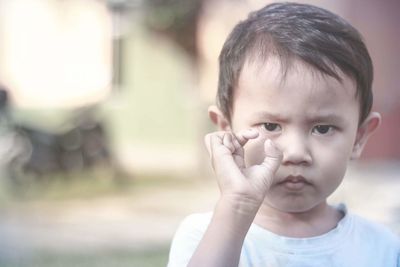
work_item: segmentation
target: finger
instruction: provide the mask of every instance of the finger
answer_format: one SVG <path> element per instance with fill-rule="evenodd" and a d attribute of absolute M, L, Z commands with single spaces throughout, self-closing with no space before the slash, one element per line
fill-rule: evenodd
<path fill-rule="evenodd" d="M 233 140 L 235 139 L 232 137 L 232 133 L 225 133 L 222 139 L 222 142 L 224 146 L 228 148 L 231 152 L 232 154 L 235 153 L 235 149 L 236 150 Z"/>
<path fill-rule="evenodd" d="M 256 138 L 260 135 L 259 134 L 257 130 L 251 128 L 249 129 L 243 130 L 234 135 L 234 139 L 233 142 L 236 149 L 233 155 L 235 161 L 237 165 L 240 169 L 244 169 L 246 167 L 244 157 L 244 151 L 243 147 L 247 142 L 248 140 Z"/>
<path fill-rule="evenodd" d="M 252 128 L 244 130 L 243 130 L 235 134 L 236 138 L 241 146 L 244 146 L 248 141 L 248 140 L 257 138 L 259 135 L 258 131 Z"/>
<path fill-rule="evenodd" d="M 214 132 L 206 134 L 204 138 L 204 142 L 207 150 L 210 156 L 211 156 L 211 151 L 212 153 L 211 146 L 211 138 L 214 134 L 215 135 L 222 137 L 223 136 L 225 132 L 221 131 L 217 131 L 219 132 Z"/>
<path fill-rule="evenodd" d="M 264 148 L 265 154 L 266 156 L 264 161 L 266 160 L 268 161 L 269 159 L 277 161 L 281 161 L 283 155 L 281 151 L 275 144 L 271 139 L 267 139 L 264 143 Z"/>
<path fill-rule="evenodd" d="M 223 134 L 217 133 L 207 134 L 209 141 L 209 153 L 211 161 L 212 166 L 215 170 L 216 166 L 216 163 L 215 165 L 216 158 L 219 158 L 216 147 L 220 147 L 223 146 L 223 140 L 222 142 Z M 214 155 L 217 154 L 217 157 Z"/>
<path fill-rule="evenodd" d="M 224 144 L 224 139 L 229 147 L 229 139 L 233 136 L 228 133 L 220 133 L 218 134 L 214 134 L 210 135 L 210 147 L 211 153 L 210 157 L 211 157 L 212 166 L 218 175 L 219 173 L 223 177 L 232 177 L 237 176 L 237 172 L 240 172 L 233 158 L 231 150 Z"/>
<path fill-rule="evenodd" d="M 241 150 L 243 150 L 243 148 L 241 144 L 240 144 L 236 134 L 232 133 L 232 142 L 234 146 L 236 151 Z"/>
<path fill-rule="evenodd" d="M 238 140 L 234 134 L 233 139 L 233 144 L 235 148 L 235 150 L 233 154 L 232 153 L 235 162 L 236 162 L 238 167 L 241 169 L 245 168 L 244 154 L 244 150 L 242 146 L 240 144 Z"/>
<path fill-rule="evenodd" d="M 264 144 L 265 156 L 264 161 L 259 165 L 255 165 L 245 170 L 245 174 L 252 178 L 255 182 L 260 184 L 262 186 L 264 194 L 270 188 L 273 183 L 275 173 L 278 169 L 280 165 L 282 158 L 282 154 L 280 150 L 275 146 L 271 140 L 267 140 Z"/>
<path fill-rule="evenodd" d="M 269 173 L 268 176 L 273 177 L 275 172 L 277 171 L 281 163 L 283 155 L 281 151 L 278 148 L 273 142 L 272 140 L 268 139 L 264 142 L 264 147 L 265 157 L 261 165 L 264 167 L 266 172 Z"/>

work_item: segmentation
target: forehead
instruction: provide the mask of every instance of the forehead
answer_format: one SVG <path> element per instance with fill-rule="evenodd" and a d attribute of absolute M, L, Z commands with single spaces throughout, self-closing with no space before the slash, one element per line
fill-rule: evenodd
<path fill-rule="evenodd" d="M 325 112 L 352 107 L 350 111 L 354 112 L 354 107 L 358 116 L 359 102 L 356 96 L 356 86 L 354 81 L 344 74 L 340 75 L 343 81 L 339 81 L 334 78 L 324 74 L 308 65 L 298 60 L 293 60 L 287 68 L 283 68 L 281 63 L 277 57 L 271 57 L 264 61 L 247 61 L 244 65 L 238 81 L 233 100 L 233 115 L 245 112 L 249 114 L 253 111 L 263 109 L 274 108 L 278 110 L 281 106 L 286 107 L 285 111 L 290 112 L 290 110 L 297 112 L 312 113 L 325 111 Z"/>
<path fill-rule="evenodd" d="M 286 62 L 284 67 L 280 60 L 275 55 L 264 60 L 245 61 L 235 89 L 235 96 L 239 97 L 253 92 L 251 88 L 264 87 L 270 91 L 279 87 L 283 90 L 287 87 L 298 87 L 299 91 L 312 90 L 316 95 L 319 90 L 331 95 L 343 94 L 349 98 L 356 99 L 356 85 L 354 81 L 338 69 L 337 71 L 342 80 L 340 81 L 314 68 L 306 63 L 296 59 L 294 59 Z"/>

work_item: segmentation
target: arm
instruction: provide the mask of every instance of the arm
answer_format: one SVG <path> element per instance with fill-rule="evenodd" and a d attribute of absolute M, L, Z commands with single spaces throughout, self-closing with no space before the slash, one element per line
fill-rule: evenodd
<path fill-rule="evenodd" d="M 235 135 L 227 132 L 217 132 L 206 136 L 206 143 L 218 181 L 221 192 L 221 196 L 217 204 L 211 221 L 203 237 L 189 262 L 188 267 L 204 266 L 213 267 L 229 267 L 238 266 L 241 251 L 244 239 L 253 220 L 272 182 L 273 176 L 279 166 L 281 159 L 281 152 L 269 141 L 265 141 L 265 158 L 262 164 L 254 166 L 246 167 L 244 161 L 244 152 L 243 147 L 249 139 L 253 139 L 258 137 L 258 132 L 254 130 L 247 130 Z"/>

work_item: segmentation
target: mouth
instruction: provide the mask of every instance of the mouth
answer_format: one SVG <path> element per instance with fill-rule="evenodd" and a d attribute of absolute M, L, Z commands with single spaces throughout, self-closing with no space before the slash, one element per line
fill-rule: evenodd
<path fill-rule="evenodd" d="M 294 175 L 290 175 L 288 176 L 280 182 L 277 184 L 283 186 L 288 190 L 291 191 L 297 191 L 301 190 L 305 187 L 311 184 L 311 183 L 306 180 L 303 176 L 299 175 L 293 176 Z"/>

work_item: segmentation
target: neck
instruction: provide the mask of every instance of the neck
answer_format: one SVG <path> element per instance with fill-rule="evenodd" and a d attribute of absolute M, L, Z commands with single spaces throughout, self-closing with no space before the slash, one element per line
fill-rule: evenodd
<path fill-rule="evenodd" d="M 254 222 L 258 225 L 276 234 L 283 236 L 301 238 L 321 235 L 335 228 L 340 220 L 343 216 L 341 212 L 323 202 L 309 210 L 302 212 L 285 212 L 272 207 L 264 202 L 255 218 Z"/>

